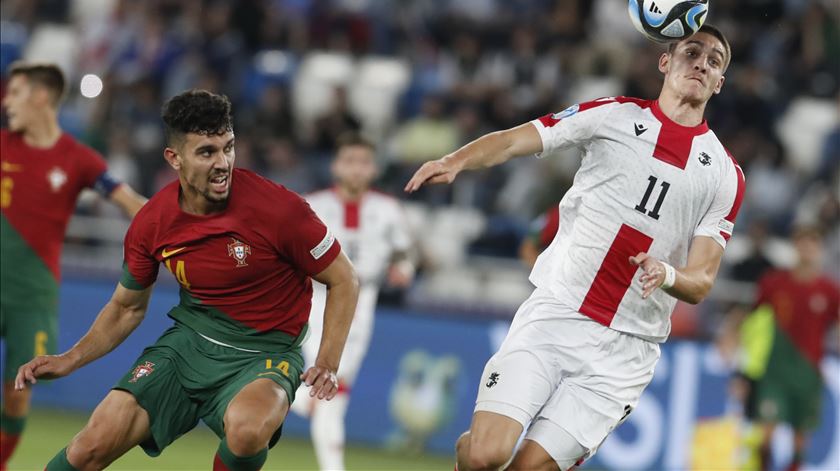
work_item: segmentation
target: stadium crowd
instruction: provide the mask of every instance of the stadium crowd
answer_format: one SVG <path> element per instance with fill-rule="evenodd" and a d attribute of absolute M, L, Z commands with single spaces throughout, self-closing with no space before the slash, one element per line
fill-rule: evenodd
<path fill-rule="evenodd" d="M 490 130 L 505 128 L 584 100 L 615 94 L 655 98 L 661 78 L 651 72 L 661 46 L 647 41 L 633 29 L 621 0 L 150 0 L 6 0 L 1 3 L 0 66 L 4 70 L 15 58 L 47 56 L 61 64 L 73 85 L 86 73 L 101 77 L 105 87 L 95 100 L 83 97 L 74 85 L 60 116 L 62 126 L 105 155 L 114 174 L 148 196 L 176 177 L 159 154 L 164 142 L 159 120 L 161 102 L 182 90 L 195 87 L 226 93 L 234 103 L 237 163 L 303 193 L 330 185 L 329 161 L 340 133 L 359 129 L 377 141 L 383 174 L 379 187 L 396 195 L 420 163 L 440 156 Z M 767 237 L 785 237 L 795 223 L 816 223 L 829 231 L 828 268 L 840 278 L 840 179 L 840 4 L 830 0 L 714 0 L 708 21 L 721 27 L 732 41 L 733 58 L 722 93 L 710 101 L 708 121 L 745 171 L 748 187 L 738 227 L 745 249 L 727 261 L 725 276 L 753 283 L 761 273 L 763 260 L 779 263 L 760 249 Z M 577 166 L 576 157 L 529 159 L 466 178 L 453 188 L 436 187 L 410 196 L 423 207 L 461 207 L 479 211 L 488 221 L 470 248 L 476 253 L 513 257 L 530 221 L 562 197 Z"/>

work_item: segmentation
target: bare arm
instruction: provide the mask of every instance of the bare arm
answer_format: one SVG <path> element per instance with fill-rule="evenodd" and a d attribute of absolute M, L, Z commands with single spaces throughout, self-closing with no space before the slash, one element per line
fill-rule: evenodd
<path fill-rule="evenodd" d="M 139 211 L 142 206 L 146 203 L 147 199 L 137 193 L 126 183 L 121 184 L 111 192 L 109 199 L 121 209 L 125 214 L 131 218 Z"/>
<path fill-rule="evenodd" d="M 308 386 L 313 386 L 310 391 L 310 396 L 318 395 L 319 399 L 331 399 L 337 391 L 337 384 L 336 375 L 344 347 L 355 311 L 359 289 L 359 282 L 353 266 L 343 252 L 324 270 L 312 278 L 326 285 L 327 291 L 323 331 L 318 354 L 314 366 L 307 370 L 301 377 Z"/>
<path fill-rule="evenodd" d="M 683 267 L 676 267 L 676 278 L 673 286 L 665 291 L 673 297 L 692 304 L 697 304 L 707 296 L 713 285 L 719 269 L 724 250 L 713 238 L 702 236 L 698 236 L 693 239 L 688 255 L 687 264 Z M 643 287 L 643 297 L 647 298 L 654 290 L 662 285 L 665 279 L 665 271 L 663 263 L 643 252 L 634 257 L 630 257 L 630 263 L 642 267 L 644 271 L 639 280 Z"/>
<path fill-rule="evenodd" d="M 81 367 L 105 355 L 125 340 L 130 333 L 138 326 L 144 317 L 151 294 L 151 286 L 141 291 L 127 289 L 119 283 L 112 297 L 103 308 L 87 333 L 69 350 L 59 355 L 49 355 L 37 357 L 20 367 L 15 382 L 15 389 L 22 390 L 27 382 L 34 384 L 38 378 L 51 379 L 66 376 Z"/>
<path fill-rule="evenodd" d="M 456 151 L 437 160 L 427 162 L 420 167 L 405 187 L 405 191 L 414 192 L 425 184 L 451 183 L 460 171 L 491 167 L 505 162 L 514 157 L 533 154 L 543 151 L 542 142 L 539 133 L 533 124 L 526 123 L 516 127 L 487 134 L 467 144 Z"/>

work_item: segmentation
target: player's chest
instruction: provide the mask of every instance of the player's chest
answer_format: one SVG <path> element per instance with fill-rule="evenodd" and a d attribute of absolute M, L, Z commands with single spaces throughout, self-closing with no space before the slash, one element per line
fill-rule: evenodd
<path fill-rule="evenodd" d="M 156 247 L 155 256 L 183 287 L 195 290 L 218 290 L 227 291 L 240 289 L 252 283 L 259 282 L 267 277 L 279 275 L 289 265 L 281 258 L 276 249 L 259 237 L 252 234 L 243 234 L 235 232 L 228 232 L 204 236 L 186 233 L 170 237 Z"/>
<path fill-rule="evenodd" d="M 697 141 L 679 149 L 683 154 L 678 159 L 668 151 L 656 148 L 656 142 L 639 143 L 631 140 L 630 143 L 611 143 L 613 155 L 618 158 L 608 159 L 597 169 L 599 179 L 606 177 L 607 187 L 617 205 L 629 208 L 657 220 L 663 215 L 679 216 L 687 213 L 706 212 L 720 186 L 720 156 L 716 155 L 711 146 L 705 146 Z"/>
<path fill-rule="evenodd" d="M 384 208 L 374 204 L 361 204 L 356 206 L 334 203 L 314 207 L 316 213 L 330 229 L 336 237 L 343 245 L 351 240 L 355 243 L 364 243 L 370 245 L 377 245 L 385 243 L 392 229 L 392 222 Z"/>
<path fill-rule="evenodd" d="M 71 162 L 51 158 L 23 159 L 17 158 L 13 150 L 4 154 L 0 160 L 2 171 L 0 175 L 0 205 L 5 210 L 19 210 L 33 212 L 49 212 L 73 207 L 80 187 L 78 171 Z"/>

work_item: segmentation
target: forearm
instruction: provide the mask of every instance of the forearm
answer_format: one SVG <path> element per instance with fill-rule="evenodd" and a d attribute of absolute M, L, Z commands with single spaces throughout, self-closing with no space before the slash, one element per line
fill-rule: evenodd
<path fill-rule="evenodd" d="M 327 295 L 324 316 L 324 326 L 319 351 L 314 364 L 327 367 L 332 371 L 337 371 L 355 311 L 358 297 L 359 287 L 358 279 L 353 276 L 327 287 Z"/>
<path fill-rule="evenodd" d="M 144 317 L 145 307 L 134 307 L 122 306 L 112 299 L 103 308 L 87 333 L 69 350 L 63 354 L 73 359 L 75 368 L 77 369 L 103 356 L 121 344 L 127 337 L 140 323 Z"/>
<path fill-rule="evenodd" d="M 666 293 L 682 301 L 692 304 L 696 304 L 702 301 L 708 294 L 713 286 L 715 275 L 714 273 L 710 273 L 705 269 L 701 267 L 684 267 L 680 268 L 676 268 L 676 276 L 674 284 L 672 287 L 665 289 Z"/>
<path fill-rule="evenodd" d="M 503 131 L 499 131 L 484 135 L 443 158 L 445 164 L 459 170 L 471 170 L 491 167 L 505 162 L 514 156 L 511 152 L 512 144 L 512 140 L 507 137 Z"/>

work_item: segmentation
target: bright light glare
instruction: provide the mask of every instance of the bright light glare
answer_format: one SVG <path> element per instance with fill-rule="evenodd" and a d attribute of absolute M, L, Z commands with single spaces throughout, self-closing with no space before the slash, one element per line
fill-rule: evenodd
<path fill-rule="evenodd" d="M 87 74 L 82 77 L 80 85 L 80 91 L 82 95 L 87 98 L 95 98 L 103 91 L 103 82 L 97 75 L 91 74 Z"/>

